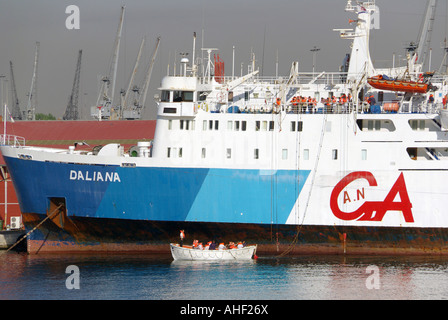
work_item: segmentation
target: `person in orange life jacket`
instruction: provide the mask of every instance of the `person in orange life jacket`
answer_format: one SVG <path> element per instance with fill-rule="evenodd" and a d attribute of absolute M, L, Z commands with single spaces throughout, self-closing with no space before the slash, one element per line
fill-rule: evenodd
<path fill-rule="evenodd" d="M 297 99 L 298 98 L 294 96 L 291 101 L 294 106 L 297 106 L 298 102 Z"/>
<path fill-rule="evenodd" d="M 237 246 L 238 249 L 239 247 L 239 249 L 244 247 L 242 242 L 240 241 Z"/>
<path fill-rule="evenodd" d="M 180 244 L 181 248 L 183 245 L 183 241 L 185 237 L 185 235 L 184 230 L 180 230 Z"/>
<path fill-rule="evenodd" d="M 434 98 L 433 94 L 431 94 L 428 100 L 428 103 L 434 103 Z"/>
<path fill-rule="evenodd" d="M 192 247 L 193 245 L 193 249 L 197 249 L 198 245 L 198 240 L 194 240 L 193 243 Z"/>
<path fill-rule="evenodd" d="M 220 243 L 218 247 L 218 250 L 223 250 L 227 248 L 225 246 L 224 243 Z"/>

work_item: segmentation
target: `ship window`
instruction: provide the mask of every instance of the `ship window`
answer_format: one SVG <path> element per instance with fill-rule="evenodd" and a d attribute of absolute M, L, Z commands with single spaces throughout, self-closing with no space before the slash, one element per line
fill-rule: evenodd
<path fill-rule="evenodd" d="M 231 153 L 231 148 L 227 148 L 226 151 L 226 157 L 227 159 L 231 159 L 231 155 L 232 151 Z"/>
<path fill-rule="evenodd" d="M 282 149 L 282 160 L 287 160 L 288 158 L 288 149 Z"/>
<path fill-rule="evenodd" d="M 180 130 L 194 130 L 194 120 L 180 120 Z"/>
<path fill-rule="evenodd" d="M 227 130 L 230 131 L 233 129 L 233 121 L 229 120 L 227 123 Z"/>
<path fill-rule="evenodd" d="M 257 148 L 255 149 L 254 150 L 254 159 L 259 159 L 259 149 Z"/>
<path fill-rule="evenodd" d="M 245 101 L 249 101 L 250 97 L 250 91 L 245 91 L 244 97 L 245 99 Z"/>
<path fill-rule="evenodd" d="M 209 120 L 209 130 L 213 130 L 213 120 Z"/>
<path fill-rule="evenodd" d="M 296 127 L 297 129 L 297 131 L 301 132 L 303 128 L 303 123 L 302 121 L 298 121 L 297 124 L 295 121 L 291 121 L 291 125 L 290 127 L 291 131 L 296 131 Z"/>
<path fill-rule="evenodd" d="M 304 160 L 309 160 L 309 149 L 304 149 L 303 152 L 303 156 Z"/>
<path fill-rule="evenodd" d="M 172 130 L 172 120 L 169 120 L 168 123 L 168 130 Z"/>
<path fill-rule="evenodd" d="M 234 125 L 235 131 L 239 131 L 240 127 L 240 122 L 239 121 L 235 121 L 235 127 Z"/>
<path fill-rule="evenodd" d="M 219 126 L 219 120 L 215 120 L 215 130 L 218 130 Z"/>
<path fill-rule="evenodd" d="M 246 131 L 247 122 L 246 121 L 242 121 L 242 131 Z"/>
<path fill-rule="evenodd" d="M 206 148 L 202 148 L 202 150 L 201 154 L 202 158 L 206 158 Z"/>
<path fill-rule="evenodd" d="M 207 96 L 206 92 L 199 92 L 199 95 L 198 100 L 201 101 L 205 101 L 207 97 Z"/>
<path fill-rule="evenodd" d="M 394 124 L 391 120 L 385 119 L 370 120 L 362 119 L 358 119 L 356 122 L 361 131 L 379 131 L 392 132 L 396 130 Z"/>
<path fill-rule="evenodd" d="M 378 131 L 381 129 L 381 122 L 379 121 L 375 121 L 375 130 Z"/>
<path fill-rule="evenodd" d="M 255 128 L 256 131 L 260 131 L 260 121 L 256 121 Z"/>
<path fill-rule="evenodd" d="M 179 150 L 178 157 L 181 158 L 182 158 L 182 148 L 179 148 Z"/>
<path fill-rule="evenodd" d="M 177 112 L 177 108 L 164 108 L 163 113 L 168 114 L 176 114 Z"/>
<path fill-rule="evenodd" d="M 170 91 L 163 90 L 161 93 L 161 102 L 170 102 Z"/>
<path fill-rule="evenodd" d="M 333 149 L 332 152 L 332 158 L 333 160 L 337 160 L 338 156 L 338 151 L 337 149 Z"/>
<path fill-rule="evenodd" d="M 206 131 L 207 129 L 207 120 L 203 120 L 203 131 Z"/>
<path fill-rule="evenodd" d="M 262 124 L 262 131 L 267 131 L 267 121 L 263 121 Z"/>
<path fill-rule="evenodd" d="M 170 158 L 171 153 L 171 149 L 169 146 L 167 149 L 167 158 Z"/>
<path fill-rule="evenodd" d="M 173 91 L 173 102 L 184 102 L 182 101 L 189 102 L 193 102 L 193 91 Z"/>
<path fill-rule="evenodd" d="M 433 120 L 428 120 L 420 119 L 418 120 L 409 120 L 409 123 L 413 131 L 440 131 L 440 126 L 437 122 Z"/>
<path fill-rule="evenodd" d="M 191 91 L 183 91 L 182 94 L 183 101 L 189 102 L 193 102 L 193 92 Z"/>
<path fill-rule="evenodd" d="M 274 129 L 274 121 L 270 121 L 269 124 L 269 131 L 273 131 Z"/>
<path fill-rule="evenodd" d="M 366 149 L 362 149 L 361 152 L 361 160 L 367 160 L 367 151 Z"/>

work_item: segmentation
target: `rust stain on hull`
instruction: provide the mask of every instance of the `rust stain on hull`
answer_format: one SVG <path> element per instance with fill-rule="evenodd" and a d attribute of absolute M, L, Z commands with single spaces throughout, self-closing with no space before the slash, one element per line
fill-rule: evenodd
<path fill-rule="evenodd" d="M 245 241 L 249 244 L 257 243 L 257 255 L 342 254 L 412 255 L 421 254 L 448 254 L 448 229 L 440 228 L 412 228 L 332 226 L 314 226 L 276 225 L 219 223 L 129 220 L 71 217 L 66 227 L 62 228 L 57 215 L 56 222 L 47 220 L 28 238 L 28 252 L 33 254 L 48 252 L 132 252 L 169 253 L 169 242 L 178 242 L 180 228 L 186 231 L 186 244 L 195 239 L 205 242 L 213 240 L 226 242 L 235 241 Z M 47 216 L 30 213 L 23 214 L 23 222 L 29 231 Z"/>

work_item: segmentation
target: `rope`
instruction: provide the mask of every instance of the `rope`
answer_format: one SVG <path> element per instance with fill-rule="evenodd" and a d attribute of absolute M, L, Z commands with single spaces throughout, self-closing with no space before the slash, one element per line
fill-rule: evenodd
<path fill-rule="evenodd" d="M 283 252 L 279 255 L 280 257 L 284 256 L 292 251 L 296 244 L 297 244 L 299 235 L 304 223 L 305 218 L 308 208 L 309 202 L 313 188 L 315 178 L 322 148 L 323 140 L 325 134 L 326 128 L 327 117 L 327 113 L 325 113 L 324 116 L 322 130 L 321 134 L 319 147 L 318 152 L 316 158 L 315 166 L 313 171 L 310 189 L 302 220 L 302 223 L 298 224 L 296 233 L 288 248 Z"/>
<path fill-rule="evenodd" d="M 37 229 L 47 220 L 53 217 L 57 212 L 63 205 L 60 205 L 49 215 L 43 220 L 35 227 L 24 236 L 12 246 L 2 253 L 3 254 L 7 253 L 8 252 L 18 245 L 21 242 L 34 232 Z"/>

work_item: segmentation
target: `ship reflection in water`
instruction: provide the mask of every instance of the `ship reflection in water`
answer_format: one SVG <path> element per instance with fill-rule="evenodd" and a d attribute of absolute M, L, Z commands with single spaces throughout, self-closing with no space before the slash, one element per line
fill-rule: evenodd
<path fill-rule="evenodd" d="M 0 276 L 0 299 L 119 299 L 176 300 L 267 300 L 348 299 L 447 299 L 448 295 L 445 285 L 448 281 L 448 262 L 444 257 L 426 256 L 389 257 L 371 256 L 300 256 L 292 258 L 261 257 L 257 260 L 224 262 L 173 261 L 170 255 L 154 255 L 32 255 L 8 253 L 0 256 L 1 271 Z M 79 289 L 68 290 L 66 283 L 72 273 L 67 271 L 69 266 L 76 266 L 79 270 Z"/>

